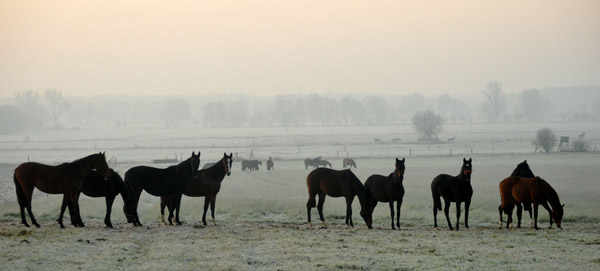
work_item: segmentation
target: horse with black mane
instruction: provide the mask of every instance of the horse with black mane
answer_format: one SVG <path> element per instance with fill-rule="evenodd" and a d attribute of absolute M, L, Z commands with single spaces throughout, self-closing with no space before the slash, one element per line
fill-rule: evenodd
<path fill-rule="evenodd" d="M 404 194 L 405 192 L 403 185 L 403 178 L 405 170 L 405 157 L 401 161 L 396 157 L 394 172 L 386 176 L 375 174 L 370 176 L 365 183 L 365 188 L 369 196 L 370 194 L 370 203 L 371 213 L 372 213 L 378 202 L 388 202 L 391 214 L 391 223 L 392 229 L 395 229 L 394 222 L 394 202 L 397 202 L 396 213 L 397 213 L 396 220 L 397 220 L 396 224 L 399 229 L 400 227 L 400 211 Z"/>
<path fill-rule="evenodd" d="M 309 227 L 312 227 L 311 216 L 311 208 L 317 207 L 321 222 L 326 228 L 323 212 L 323 207 L 326 195 L 333 197 L 345 197 L 347 207 L 345 223 L 353 228 L 352 213 L 352 208 L 351 206 L 355 196 L 358 196 L 360 202 L 361 208 L 360 214 L 367 224 L 368 228 L 372 228 L 372 219 L 368 204 L 368 195 L 361 181 L 348 169 L 339 171 L 325 168 L 317 168 L 310 172 L 306 178 L 309 197 L 306 205 L 308 218 Z M 317 205 L 315 198 L 318 194 L 319 198 Z"/>
<path fill-rule="evenodd" d="M 111 221 L 111 216 L 112 206 L 116 196 L 120 194 L 124 202 L 123 211 L 129 223 L 132 217 L 133 219 L 133 211 L 131 201 L 131 194 L 120 175 L 112 169 L 110 169 L 111 175 L 105 180 L 103 176 L 96 171 L 91 171 L 85 178 L 81 191 L 84 195 L 95 198 L 104 197 L 106 202 L 106 213 L 104 221 L 105 225 L 109 228 L 113 228 Z M 74 216 L 71 202 L 67 203 L 72 224 L 75 225 Z M 68 197 L 64 197 L 62 202 L 68 201 Z"/>
<path fill-rule="evenodd" d="M 500 229 L 502 224 L 502 210 L 508 215 L 507 224 L 507 229 L 512 221 L 512 211 L 516 203 L 530 204 L 533 203 L 534 223 L 534 227 L 537 231 L 538 206 L 541 205 L 549 212 L 550 228 L 554 219 L 558 228 L 560 228 L 564 211 L 557 193 L 545 180 L 539 177 L 527 178 L 512 176 L 500 181 L 499 189 L 502 202 L 499 209 L 500 215 Z"/>
<path fill-rule="evenodd" d="M 55 166 L 44 165 L 40 163 L 32 162 L 23 163 L 16 168 L 13 177 L 22 220 L 21 223 L 28 227 L 30 225 L 26 222 L 24 209 L 26 208 L 29 214 L 32 224 L 39 228 L 40 226 L 35 219 L 31 209 L 31 205 L 33 189 L 37 188 L 41 191 L 50 194 L 63 194 L 73 204 L 75 225 L 83 227 L 85 226 L 81 220 L 78 201 L 80 191 L 85 178 L 91 171 L 95 170 L 102 174 L 103 178 L 108 178 L 111 173 L 107 164 L 104 153 L 96 153 L 69 163 L 65 163 Z M 62 214 L 66 207 L 67 202 L 63 201 L 61 208 L 61 214 L 58 220 L 59 224 L 63 229 L 62 218 Z"/>
<path fill-rule="evenodd" d="M 313 168 L 317 168 L 321 166 L 325 167 L 328 166 L 332 169 L 332 165 L 329 161 L 321 159 L 321 156 L 318 157 L 313 159 L 308 158 L 306 159 L 305 160 L 305 169 L 308 169 L 308 166 L 312 166 Z"/>
<path fill-rule="evenodd" d="M 535 177 L 526 160 L 522 161 L 524 162 L 519 163 L 513 171 L 510 176 L 514 176 L 526 178 L 530 178 Z M 521 228 L 522 214 L 522 210 L 524 209 L 529 212 L 530 220 L 531 227 L 533 227 L 533 223 L 532 210 L 531 204 L 523 204 L 519 202 L 515 202 L 515 206 L 517 207 L 517 213 L 518 223 L 517 228 Z M 502 215 L 502 204 L 498 208 L 501 217 Z M 500 228 L 502 223 L 500 221 Z M 502 218 L 499 220 L 502 221 Z M 512 218 L 511 221 L 512 223 Z"/>
<path fill-rule="evenodd" d="M 460 206 L 461 202 L 465 202 L 465 227 L 468 228 L 468 220 L 469 208 L 473 191 L 471 184 L 472 163 L 472 159 L 467 160 L 464 158 L 460 173 L 456 176 L 452 176 L 447 174 L 440 174 L 432 180 L 431 187 L 433 202 L 434 227 L 437 228 L 437 214 L 438 210 L 442 210 L 440 196 L 444 198 L 445 206 L 444 211 L 450 230 L 453 230 L 449 217 L 449 209 L 451 202 L 456 202 L 457 219 L 456 226 L 456 230 L 459 231 Z"/>
<path fill-rule="evenodd" d="M 214 217 L 216 197 L 221 187 L 221 183 L 226 175 L 230 177 L 232 164 L 232 152 L 229 156 L 224 152 L 223 158 L 214 164 L 210 168 L 199 170 L 197 174 L 189 181 L 183 195 L 191 197 L 205 197 L 204 208 L 202 219 L 203 224 L 206 226 L 206 214 L 210 204 L 212 221 L 216 224 Z M 161 221 L 166 224 L 164 217 L 164 209 L 166 205 L 169 211 L 168 222 L 172 225 L 174 201 L 174 196 L 161 196 Z"/>
<path fill-rule="evenodd" d="M 356 168 L 356 164 L 354 160 L 350 158 L 345 158 L 343 161 L 343 168 L 350 167 L 350 168 L 352 167 Z"/>
<path fill-rule="evenodd" d="M 181 225 L 179 214 L 180 204 L 182 195 L 186 188 L 189 180 L 197 173 L 200 162 L 200 151 L 197 156 L 194 152 L 189 158 L 182 162 L 164 169 L 155 168 L 146 166 L 139 166 L 129 169 L 125 174 L 125 181 L 131 192 L 134 210 L 132 223 L 136 226 L 142 226 L 137 211 L 137 207 L 141 194 L 144 190 L 150 194 L 156 196 L 174 196 L 174 207 L 176 211 L 176 224 Z"/>

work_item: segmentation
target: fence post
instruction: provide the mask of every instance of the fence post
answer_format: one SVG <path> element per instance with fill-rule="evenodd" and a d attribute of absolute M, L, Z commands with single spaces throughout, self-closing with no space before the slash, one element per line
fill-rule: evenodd
<path fill-rule="evenodd" d="M 450 147 L 450 157 L 452 157 L 452 149 Z"/>

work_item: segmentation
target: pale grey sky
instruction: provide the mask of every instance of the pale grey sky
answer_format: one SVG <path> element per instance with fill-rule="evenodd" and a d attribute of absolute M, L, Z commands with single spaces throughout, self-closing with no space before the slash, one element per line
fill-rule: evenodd
<path fill-rule="evenodd" d="M 491 79 L 501 81 L 507 91 L 556 86 L 599 85 L 600 79 L 600 0 L 562 1 L 311 1 L 250 0 L 246 1 L 72 1 L 0 0 L 0 97 L 9 97 L 19 90 L 55 88 L 70 96 L 88 96 L 101 94 L 150 95 L 188 95 L 216 93 L 251 93 L 262 95 L 297 92 L 370 93 L 412 93 L 416 91 L 427 94 L 480 92 Z"/>

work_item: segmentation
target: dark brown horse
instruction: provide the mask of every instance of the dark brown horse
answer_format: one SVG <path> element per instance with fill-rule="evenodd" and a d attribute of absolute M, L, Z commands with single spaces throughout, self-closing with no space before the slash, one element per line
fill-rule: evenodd
<path fill-rule="evenodd" d="M 214 215 L 216 198 L 218 192 L 220 192 L 221 184 L 226 174 L 228 177 L 231 173 L 232 161 L 232 153 L 228 156 L 225 152 L 223 158 L 219 161 L 215 163 L 210 168 L 199 170 L 197 174 L 189 181 L 186 189 L 183 194 L 190 197 L 205 197 L 204 208 L 202 220 L 203 224 L 207 226 L 206 219 L 206 214 L 210 203 L 212 221 L 216 224 Z M 167 206 L 169 211 L 168 222 L 172 225 L 174 198 L 173 196 L 163 196 L 161 199 L 161 221 L 166 224 L 164 217 L 164 207 Z"/>
<path fill-rule="evenodd" d="M 270 156 L 268 161 L 267 159 L 266 165 L 267 167 L 267 171 L 273 170 L 274 169 L 274 165 L 273 161 L 271 157 Z"/>
<path fill-rule="evenodd" d="M 432 180 L 431 187 L 432 195 L 434 203 L 433 207 L 434 223 L 434 227 L 437 228 L 437 214 L 438 210 L 442 210 L 440 196 L 444 198 L 445 206 L 444 211 L 450 230 L 453 230 L 449 217 L 449 209 L 451 202 L 456 202 L 457 219 L 456 226 L 456 230 L 459 231 L 460 205 L 461 202 L 465 202 L 465 227 L 468 228 L 468 220 L 469 208 L 473 191 L 470 180 L 471 180 L 472 166 L 472 159 L 467 160 L 464 158 L 460 173 L 457 176 L 453 176 L 445 174 L 440 174 Z"/>
<path fill-rule="evenodd" d="M 311 167 L 316 168 L 321 167 L 319 166 L 325 167 L 330 166 L 328 167 L 332 168 L 332 164 L 329 161 L 325 160 L 322 159 L 320 155 L 319 157 L 312 159 L 309 158 L 305 159 L 305 169 L 308 169 L 309 166 L 313 166 Z"/>
<path fill-rule="evenodd" d="M 120 194 L 124 203 L 123 210 L 129 221 L 133 216 L 133 211 L 131 201 L 131 195 L 124 182 L 118 173 L 111 169 L 111 175 L 105 180 L 103 176 L 96 171 L 91 171 L 85 178 L 81 191 L 84 195 L 95 198 L 104 197 L 106 202 L 106 213 L 104 221 L 105 225 L 109 228 L 113 228 L 110 217 L 111 217 L 112 206 L 116 196 Z M 72 224 L 75 225 L 72 204 L 68 202 L 68 198 L 64 197 L 63 200 L 63 204 L 67 201 Z"/>
<path fill-rule="evenodd" d="M 508 215 L 507 222 L 507 229 L 512 221 L 512 211 L 516 203 L 533 204 L 534 222 L 534 228 L 537 229 L 538 208 L 540 204 L 548 211 L 550 218 L 550 227 L 554 219 L 558 228 L 560 228 L 564 211 L 563 210 L 564 205 L 561 205 L 560 200 L 556 192 L 546 181 L 539 177 L 529 178 L 524 178 L 512 176 L 501 181 L 499 187 L 502 203 L 499 209 L 500 215 L 500 226 L 502 223 L 502 210 Z"/>
<path fill-rule="evenodd" d="M 110 171 L 105 159 L 104 153 L 97 153 L 74 161 L 69 163 L 65 163 L 55 166 L 51 166 L 33 162 L 24 163 L 18 166 L 15 170 L 13 178 L 16 188 L 16 192 L 21 214 L 22 222 L 20 222 L 29 228 L 29 224 L 26 222 L 24 209 L 27 208 L 32 224 L 40 228 L 32 213 L 31 206 L 33 189 L 37 188 L 41 191 L 50 194 L 63 194 L 73 203 L 75 223 L 78 226 L 83 226 L 79 212 L 78 197 L 85 178 L 91 171 L 95 170 L 99 172 L 106 178 L 110 176 Z M 62 229 L 62 215 L 59 219 L 59 223 Z M 61 215 L 64 211 L 66 204 L 61 207 Z"/>
<path fill-rule="evenodd" d="M 354 160 L 350 158 L 345 158 L 343 161 L 343 168 L 350 167 L 350 168 L 352 167 L 356 168 L 356 164 Z"/>
<path fill-rule="evenodd" d="M 361 207 L 360 215 L 365 221 L 368 227 L 371 228 L 372 220 L 368 204 L 368 196 L 363 185 L 357 177 L 349 169 L 340 171 L 324 168 L 317 168 L 307 175 L 307 183 L 309 198 L 307 204 L 307 211 L 309 227 L 312 227 L 311 218 L 311 208 L 317 207 L 322 224 L 325 226 L 325 222 L 323 214 L 323 206 L 326 195 L 333 197 L 345 197 L 347 207 L 345 223 L 353 228 L 352 213 L 352 208 L 351 206 L 355 196 L 358 196 Z M 315 198 L 318 194 L 319 200 L 317 205 Z"/>
<path fill-rule="evenodd" d="M 161 169 L 145 166 L 139 166 L 129 169 L 125 174 L 125 182 L 131 192 L 134 209 L 132 223 L 136 226 L 142 226 L 137 211 L 137 207 L 141 194 L 144 190 L 150 194 L 156 196 L 174 196 L 174 207 L 176 211 L 176 223 L 180 226 L 179 214 L 180 204 L 182 195 L 186 188 L 189 180 L 198 170 L 200 162 L 200 151 L 197 155 L 193 152 L 190 158 L 176 165 L 171 166 L 165 169 Z"/>
<path fill-rule="evenodd" d="M 535 177 L 534 173 L 531 170 L 525 159 L 524 162 L 519 163 L 510 176 L 514 176 L 526 178 L 530 178 Z M 530 220 L 531 227 L 533 227 L 533 221 L 531 204 L 523 204 L 518 202 L 514 204 L 517 208 L 517 213 L 518 223 L 517 228 L 521 228 L 522 214 L 522 208 L 529 212 Z M 498 208 L 501 216 L 502 214 L 501 208 L 502 206 L 501 204 Z M 500 221 L 499 228 L 501 228 L 502 224 Z"/>
<path fill-rule="evenodd" d="M 394 172 L 386 176 L 374 174 L 369 177 L 365 183 L 365 188 L 370 197 L 370 202 L 371 214 L 378 202 L 388 202 L 391 214 L 391 223 L 392 229 L 395 229 L 394 222 L 394 202 L 397 202 L 397 209 L 396 224 L 399 229 L 400 227 L 400 211 L 404 194 L 405 192 L 403 185 L 403 177 L 405 170 L 405 159 L 400 160 L 396 157 Z"/>

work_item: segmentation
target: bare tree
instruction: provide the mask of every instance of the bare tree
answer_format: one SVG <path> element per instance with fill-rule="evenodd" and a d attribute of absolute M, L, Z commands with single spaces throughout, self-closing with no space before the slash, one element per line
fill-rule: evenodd
<path fill-rule="evenodd" d="M 40 128 L 44 122 L 45 110 L 39 101 L 40 97 L 39 92 L 32 90 L 26 90 L 15 93 L 15 100 L 17 107 L 21 110 L 25 120 L 26 125 L 30 128 Z"/>
<path fill-rule="evenodd" d="M 224 105 L 220 102 L 212 102 L 205 105 L 203 109 L 203 116 L 204 120 L 212 126 L 210 127 L 219 127 L 224 126 L 226 119 L 227 113 Z"/>
<path fill-rule="evenodd" d="M 183 99 L 168 99 L 165 100 L 161 109 L 161 117 L 165 119 L 169 123 L 179 123 L 183 120 L 190 119 L 191 115 L 190 103 Z"/>
<path fill-rule="evenodd" d="M 546 127 L 546 128 L 539 129 L 536 134 L 536 143 L 542 147 L 545 151 L 547 153 L 548 153 L 554 148 L 556 144 L 557 138 L 554 132 L 550 128 Z"/>
<path fill-rule="evenodd" d="M 547 113 L 551 110 L 549 102 L 545 100 L 540 91 L 536 89 L 530 89 L 528 90 L 523 90 L 520 95 L 520 106 L 524 117 L 529 121 L 541 121 Z"/>
<path fill-rule="evenodd" d="M 426 110 L 417 113 L 412 117 L 413 127 L 421 136 L 421 138 L 431 142 L 443 129 L 442 125 L 446 122 L 444 121 L 443 117 L 435 113 L 431 110 Z"/>
<path fill-rule="evenodd" d="M 44 96 L 48 100 L 50 113 L 53 120 L 56 128 L 58 127 L 58 121 L 62 114 L 68 110 L 71 104 L 62 96 L 62 92 L 57 90 L 51 89 L 46 89 Z"/>
<path fill-rule="evenodd" d="M 490 81 L 485 90 L 481 92 L 484 95 L 483 110 L 487 118 L 488 122 L 496 122 L 497 120 L 506 109 L 506 97 L 502 90 L 502 84 L 497 81 Z"/>

